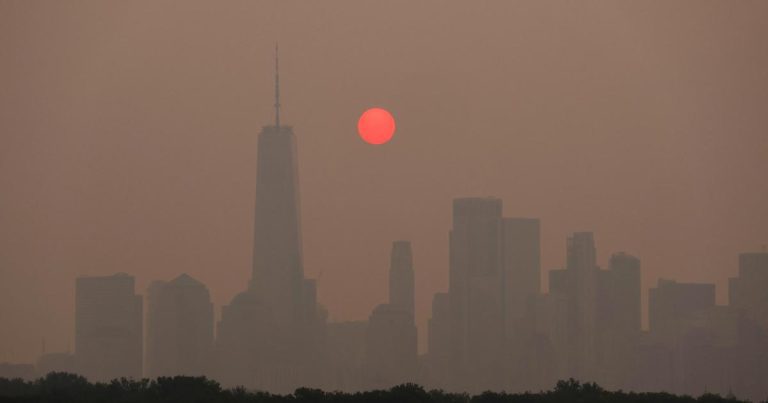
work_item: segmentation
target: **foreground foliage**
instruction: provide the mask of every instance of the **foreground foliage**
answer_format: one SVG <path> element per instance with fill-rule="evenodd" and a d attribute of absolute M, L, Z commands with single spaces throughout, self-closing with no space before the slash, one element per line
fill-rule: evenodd
<path fill-rule="evenodd" d="M 500 402 L 511 403 L 534 402 L 538 403 L 571 402 L 652 402 L 656 403 L 673 402 L 742 402 L 738 399 L 711 394 L 705 394 L 697 398 L 663 393 L 637 393 L 605 390 L 593 383 L 581 383 L 575 380 L 559 381 L 553 390 L 535 393 L 508 393 L 486 392 L 474 396 L 458 393 L 450 393 L 439 390 L 426 390 L 417 384 L 403 384 L 390 389 L 351 393 L 322 391 L 317 389 L 301 388 L 289 395 L 277 395 L 264 392 L 253 392 L 242 388 L 224 389 L 216 382 L 203 377 L 162 377 L 152 380 L 145 379 L 139 380 L 119 379 L 106 383 L 90 383 L 82 376 L 66 373 L 51 373 L 43 378 L 33 381 L 0 378 L 0 402 L 116 402 L 121 403 L 144 402 L 202 403 L 213 402 L 292 403 L 314 402 L 329 403 L 396 403 L 493 403 Z"/>

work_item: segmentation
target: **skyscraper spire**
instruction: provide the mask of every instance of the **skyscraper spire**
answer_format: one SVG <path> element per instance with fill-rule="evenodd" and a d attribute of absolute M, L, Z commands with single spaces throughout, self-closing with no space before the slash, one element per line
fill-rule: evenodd
<path fill-rule="evenodd" d="M 279 80 L 279 64 L 278 45 L 276 42 L 275 49 L 275 105 L 274 103 L 275 111 L 275 126 L 279 131 L 280 125 L 280 103 Z"/>

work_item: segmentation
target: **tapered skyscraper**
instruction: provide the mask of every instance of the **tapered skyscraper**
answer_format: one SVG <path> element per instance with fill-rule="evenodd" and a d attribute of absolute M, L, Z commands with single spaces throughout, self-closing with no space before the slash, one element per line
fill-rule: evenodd
<path fill-rule="evenodd" d="M 275 125 L 264 126 L 258 136 L 257 168 L 252 276 L 248 289 L 234 297 L 230 304 L 223 307 L 218 329 L 215 358 L 218 377 L 225 385 L 243 385 L 273 392 L 289 392 L 298 387 L 318 385 L 321 378 L 319 348 L 325 322 L 317 307 L 315 281 L 304 278 L 303 270 L 296 141 L 292 128 L 280 124 L 280 101 L 277 53 L 275 63 Z"/>
<path fill-rule="evenodd" d="M 276 54 L 275 101 L 275 125 L 264 126 L 258 138 L 258 150 L 254 230 L 253 261 L 251 287 L 257 291 L 279 320 L 295 320 L 301 311 L 300 306 L 303 277 L 302 244 L 299 212 L 300 208 L 295 136 L 291 127 L 280 125 L 280 101 L 278 60 Z"/>

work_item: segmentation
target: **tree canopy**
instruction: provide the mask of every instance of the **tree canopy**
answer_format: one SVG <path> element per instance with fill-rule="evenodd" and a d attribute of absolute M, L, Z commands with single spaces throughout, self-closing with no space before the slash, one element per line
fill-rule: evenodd
<path fill-rule="evenodd" d="M 298 388 L 293 394 L 281 395 L 258 391 L 251 391 L 241 387 L 228 389 L 222 388 L 216 381 L 201 377 L 178 376 L 136 380 L 122 378 L 106 383 L 92 383 L 82 376 L 73 374 L 53 372 L 34 381 L 0 378 L 0 402 L 66 402 L 70 403 L 103 402 L 131 403 L 135 402 L 150 403 L 205 403 L 224 402 L 281 403 L 428 403 L 533 403 L 588 402 L 592 403 L 629 402 L 635 403 L 698 402 L 714 403 L 727 402 L 743 402 L 732 396 L 724 397 L 713 394 L 705 394 L 699 397 L 681 396 L 661 392 L 651 393 L 641 393 L 605 390 L 595 383 L 582 383 L 573 379 L 559 381 L 551 391 L 517 393 L 495 392 L 488 391 L 473 396 L 463 393 L 451 393 L 439 390 L 426 390 L 420 385 L 409 383 L 395 386 L 389 389 L 350 393 L 336 391 L 332 392 L 309 388 Z"/>

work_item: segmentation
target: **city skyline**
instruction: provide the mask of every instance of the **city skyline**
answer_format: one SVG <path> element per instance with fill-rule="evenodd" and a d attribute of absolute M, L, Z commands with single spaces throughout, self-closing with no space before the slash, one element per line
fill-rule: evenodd
<path fill-rule="evenodd" d="M 326 71 L 345 91 L 333 110 L 312 102 L 325 88 L 320 77 L 303 69 L 318 56 L 302 52 L 298 31 L 288 30 L 282 40 L 286 98 L 283 121 L 296 125 L 299 158 L 297 183 L 303 204 L 293 207 L 303 223 L 296 242 L 308 244 L 298 255 L 301 276 L 316 280 L 317 300 L 329 312 L 328 323 L 365 320 L 391 297 L 392 242 L 406 239 L 415 279 L 415 317 L 421 354 L 427 352 L 428 324 L 435 294 L 449 291 L 451 203 L 463 197 L 494 195 L 507 204 L 502 216 L 536 218 L 542 256 L 537 290 L 552 292 L 551 271 L 570 269 L 565 238 L 590 230 L 598 253 L 589 260 L 602 269 L 612 268 L 614 254 L 624 251 L 642 261 L 641 297 L 645 329 L 650 290 L 663 288 L 660 279 L 713 284 L 713 297 L 719 306 L 735 298 L 727 292 L 745 286 L 729 281 L 738 275 L 740 252 L 760 252 L 767 237 L 766 192 L 760 190 L 761 152 L 767 149 L 764 119 L 749 111 L 727 112 L 707 121 L 702 115 L 726 101 L 686 106 L 704 122 L 701 127 L 668 117 L 676 103 L 636 113 L 620 107 L 613 112 L 652 123 L 590 123 L 567 111 L 576 98 L 557 100 L 553 86 L 536 98 L 531 87 L 505 108 L 499 102 L 470 104 L 465 101 L 487 93 L 497 99 L 521 84 L 516 79 L 500 87 L 481 77 L 470 87 L 451 80 L 473 76 L 461 67 L 430 71 L 423 57 L 415 73 L 393 68 L 367 66 L 409 95 L 401 97 L 356 73 L 347 81 Z M 225 52 L 227 56 L 213 71 L 228 71 L 226 66 L 238 66 L 234 82 L 209 80 L 198 67 L 184 66 L 196 78 L 182 76 L 164 91 L 194 88 L 187 80 L 206 83 L 203 88 L 215 97 L 186 103 L 173 96 L 145 110 L 136 106 L 146 88 L 135 93 L 87 87 L 81 92 L 66 88 L 56 102 L 73 97 L 130 99 L 124 107 L 94 115 L 94 124 L 83 113 L 57 117 L 69 140 L 77 127 L 97 130 L 55 151 L 40 125 L 21 114 L 6 120 L 11 152 L 1 154 L 9 169 L 0 181 L 10 196 L 1 213 L 14 230 L 2 233 L 3 318 L 17 332 L 0 331 L 0 361 L 31 362 L 38 356 L 42 339 L 48 351 L 62 351 L 75 344 L 74 287 L 61 287 L 79 275 L 102 276 L 124 271 L 135 276 L 146 307 L 150 282 L 172 280 L 185 273 L 209 288 L 216 322 L 222 320 L 221 312 L 257 273 L 257 264 L 250 261 L 253 209 L 256 153 L 255 134 L 269 111 L 263 74 L 267 52 L 237 54 L 248 44 L 244 40 Z M 394 142 L 373 150 L 360 143 L 349 123 L 365 106 L 387 105 L 399 120 Z M 550 101 L 564 121 L 535 128 L 536 111 L 524 101 L 540 106 Z M 641 139 L 637 136 L 654 123 L 653 117 L 672 125 L 661 133 L 688 133 L 661 146 L 664 136 Z M 612 91 L 576 72 L 574 83 L 558 83 L 578 93 L 594 85 L 598 94 Z M 16 155 L 27 155 L 36 139 L 48 145 L 43 154 L 24 162 Z M 185 115 L 200 126 L 183 144 L 177 134 L 194 128 L 177 120 Z M 474 51 L 489 72 L 499 71 L 484 52 Z M 565 25 L 593 40 L 603 38 L 573 23 Z M 58 164 L 50 171 L 29 168 L 50 158 Z M 702 78 L 722 78 L 721 70 L 701 68 Z M 725 62 L 720 69 L 750 73 L 750 68 Z M 466 112 L 461 121 L 440 119 L 458 109 Z M 552 130 L 572 131 L 579 140 L 547 134 Z M 735 116 L 751 118 L 749 131 L 734 123 Z M 746 74 L 738 85 L 755 86 L 757 76 Z M 695 134 L 707 123 L 721 123 L 705 135 Z M 152 133 L 153 124 L 160 128 L 159 141 L 138 133 Z M 454 96 L 451 102 L 433 96 L 441 89 Z M 362 85 L 358 99 L 349 89 L 351 81 Z M 18 96 L 26 83 L 22 78 L 10 92 Z M 520 113 L 505 127 L 507 109 Z M 608 133 L 624 128 L 628 132 L 615 140 Z M 9 117 L 22 108 L 6 102 Z M 16 178 L 42 179 L 35 187 Z M 418 87 L 409 73 L 431 84 Z M 501 64 L 524 75 L 509 59 Z M 79 70 L 65 66 L 67 81 Z M 14 16 L 25 8 L 6 5 Z M 115 53 L 105 60 L 122 60 L 127 56 Z M 425 91 L 433 95 L 424 113 Z M 25 290 L 36 304 L 24 305 Z M 142 150 L 142 140 L 159 148 Z M 264 51 L 267 40 L 258 40 L 256 47 Z M 122 77 L 138 78 L 122 67 Z M 215 109 L 216 101 L 234 108 Z M 600 103 L 586 102 L 585 108 L 597 108 Z M 419 76 L 432 71 L 436 80 Z M 103 86 L 112 79 L 95 77 Z M 181 67 L 162 58 L 166 67 Z M 83 52 L 103 46 L 91 43 Z M 214 40 L 200 46 L 216 48 Z M 157 119 L 167 111 L 171 120 Z M 17 136 L 30 132 L 33 140 Z M 739 22 L 751 21 L 744 12 Z M 276 9 L 298 11 L 289 5 Z M 725 37 L 723 45 L 739 38 Z M 141 173 L 142 164 L 154 168 Z M 548 16 L 546 5 L 537 11 Z M 27 58 L 12 65 L 21 68 Z M 96 137 L 102 129 L 107 139 Z"/>
<path fill-rule="evenodd" d="M 448 289 L 434 294 L 426 335 L 428 346 L 420 355 L 415 314 L 416 286 L 412 244 L 407 240 L 392 241 L 387 287 L 388 299 L 374 308 L 366 321 L 329 321 L 329 311 L 317 302 L 317 280 L 304 277 L 298 146 L 292 126 L 281 124 L 279 53 L 275 45 L 274 121 L 258 133 L 256 192 L 254 208 L 252 275 L 244 291 L 235 295 L 217 317 L 207 286 L 184 272 L 170 281 L 154 280 L 143 295 L 136 294 L 134 276 L 124 273 L 102 276 L 78 276 L 75 281 L 75 351 L 46 351 L 45 340 L 35 364 L 0 362 L 0 377 L 32 379 L 52 371 L 78 374 L 93 382 L 175 376 L 207 376 L 223 385 L 286 394 L 303 387 L 345 391 L 382 390 L 409 383 L 456 392 L 543 390 L 560 378 L 599 383 L 613 389 L 694 394 L 712 391 L 757 398 L 765 391 L 758 374 L 768 366 L 768 304 L 764 296 L 768 282 L 768 251 L 739 253 L 739 277 L 729 278 L 728 305 L 716 305 L 715 284 L 689 283 L 659 278 L 656 287 L 648 289 L 648 330 L 642 328 L 641 259 L 623 251 L 612 253 L 606 270 L 599 266 L 594 232 L 576 231 L 566 238 L 566 258 L 560 269 L 548 270 L 548 291 L 541 289 L 541 231 L 539 218 L 508 217 L 500 197 L 454 197 L 449 243 Z"/>
<path fill-rule="evenodd" d="M 640 259 L 624 252 L 613 253 L 605 271 L 595 264 L 595 244 L 592 232 L 576 232 L 568 237 L 565 268 L 548 272 L 552 286 L 547 294 L 530 284 L 506 281 L 511 277 L 524 280 L 526 271 L 540 269 L 531 258 L 538 254 L 538 219 L 503 218 L 500 198 L 455 198 L 454 203 L 454 228 L 451 232 L 452 288 L 434 295 L 428 335 L 428 352 L 418 355 L 412 305 L 414 295 L 412 251 L 409 241 L 393 241 L 389 273 L 389 300 L 373 309 L 368 321 L 321 321 L 323 327 L 274 322 L 268 312 L 275 312 L 259 287 L 252 283 L 224 309 L 240 311 L 223 317 L 228 325 L 223 334 L 220 320 L 214 341 L 214 316 L 207 287 L 184 273 L 170 281 L 154 281 L 144 297 L 134 294 L 134 278 L 127 274 L 77 277 L 76 353 L 42 352 L 34 367 L 1 363 L 2 376 L 29 377 L 49 371 L 76 372 L 93 381 L 163 376 L 208 376 L 230 387 L 239 385 L 279 393 L 289 393 L 302 385 L 344 391 L 384 389 L 411 381 L 449 391 L 478 393 L 484 390 L 519 391 L 545 388 L 558 379 L 572 378 L 595 381 L 619 390 L 660 391 L 694 395 L 710 391 L 757 399 L 764 391 L 755 381 L 768 361 L 749 362 L 768 353 L 765 349 L 768 306 L 761 296 L 768 281 L 768 251 L 739 254 L 739 276 L 732 279 L 729 305 L 715 304 L 715 285 L 662 279 L 649 291 L 649 330 L 640 331 Z M 304 335 L 323 334 L 321 343 L 303 347 L 279 331 L 284 325 Z M 261 345 L 268 347 L 252 361 L 243 353 Z M 292 352 L 276 361 L 266 358 L 282 350 Z M 530 337 L 548 339 L 544 349 Z M 141 301 L 147 301 L 146 319 L 142 320 Z M 723 369 L 707 359 L 725 359 Z M 255 370 L 248 369 L 251 362 L 268 364 Z M 265 129 L 265 138 L 275 133 Z"/>

